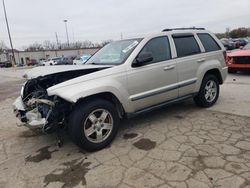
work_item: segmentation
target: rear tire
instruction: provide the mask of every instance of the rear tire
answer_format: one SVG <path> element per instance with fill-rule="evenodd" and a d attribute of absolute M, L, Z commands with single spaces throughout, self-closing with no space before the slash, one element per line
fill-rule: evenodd
<path fill-rule="evenodd" d="M 97 99 L 89 101 L 83 103 L 79 103 L 75 108 L 75 109 L 71 114 L 69 120 L 69 133 L 73 141 L 80 147 L 88 151 L 94 151 L 99 150 L 107 146 L 112 142 L 115 137 L 117 133 L 120 119 L 117 111 L 114 105 L 108 101 L 100 99 Z"/>
<path fill-rule="evenodd" d="M 217 77 L 211 74 L 209 74 L 204 77 L 201 85 L 200 90 L 197 96 L 194 97 L 194 100 L 197 105 L 198 106 L 208 108 L 206 107 L 210 107 L 215 104 L 218 99 L 219 95 L 220 88 L 219 87 L 219 82 Z"/>

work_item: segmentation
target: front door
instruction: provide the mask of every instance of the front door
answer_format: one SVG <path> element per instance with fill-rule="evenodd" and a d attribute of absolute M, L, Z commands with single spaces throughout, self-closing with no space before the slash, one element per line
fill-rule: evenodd
<path fill-rule="evenodd" d="M 128 83 L 129 99 L 134 108 L 135 111 L 161 103 L 178 97 L 178 90 L 177 83 L 178 85 L 177 72 L 177 66 L 175 61 L 171 59 L 171 53 L 169 41 L 167 36 L 162 36 L 164 37 L 159 37 L 149 40 L 147 44 L 143 48 L 140 53 L 151 53 L 153 57 L 153 60 L 149 62 L 138 67 L 130 67 L 127 72 Z"/>

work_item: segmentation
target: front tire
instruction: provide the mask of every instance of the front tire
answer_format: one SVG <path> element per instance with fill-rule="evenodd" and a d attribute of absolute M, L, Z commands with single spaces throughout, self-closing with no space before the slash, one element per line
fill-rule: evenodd
<path fill-rule="evenodd" d="M 114 105 L 108 101 L 100 99 L 96 99 L 90 101 L 78 104 L 75 109 L 72 113 L 69 120 L 69 133 L 73 141 L 80 147 L 88 151 L 94 151 L 99 150 L 105 147 L 111 143 L 115 137 L 117 133 L 119 124 L 119 116 L 117 111 Z"/>
<path fill-rule="evenodd" d="M 219 83 L 219 82 L 216 76 L 209 74 L 204 77 L 204 78 L 201 85 L 200 90 L 197 96 L 194 97 L 194 100 L 197 105 L 201 107 L 206 107 L 204 108 L 210 107 L 214 105 L 218 99 L 220 90 Z"/>

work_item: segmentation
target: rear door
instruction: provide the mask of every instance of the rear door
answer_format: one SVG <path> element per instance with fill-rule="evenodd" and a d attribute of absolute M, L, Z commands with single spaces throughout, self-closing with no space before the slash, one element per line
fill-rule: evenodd
<path fill-rule="evenodd" d="M 225 60 L 224 57 L 223 50 L 214 38 L 208 33 L 197 33 L 197 35 L 201 43 L 204 48 L 203 58 L 204 58 L 206 63 L 209 63 L 209 61 L 219 61 L 222 66 L 226 65 L 225 64 Z"/>
<path fill-rule="evenodd" d="M 173 40 L 175 45 L 177 58 L 176 59 L 178 63 L 178 67 L 179 97 L 185 96 L 193 93 L 194 92 L 197 80 L 197 72 L 199 68 L 199 67 L 205 60 L 206 59 L 202 58 L 201 51 L 201 47 L 199 43 L 197 41 L 197 36 L 196 36 L 192 33 L 178 33 L 172 35 Z"/>

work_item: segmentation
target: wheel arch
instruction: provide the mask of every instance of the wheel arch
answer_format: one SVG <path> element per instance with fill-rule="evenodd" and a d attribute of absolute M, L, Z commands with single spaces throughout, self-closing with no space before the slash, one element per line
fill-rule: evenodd
<path fill-rule="evenodd" d="M 200 89 L 202 82 L 206 76 L 210 74 L 210 75 L 214 75 L 218 80 L 220 85 L 223 84 L 223 79 L 222 74 L 219 68 L 215 67 L 211 67 L 208 69 L 204 70 L 203 68 L 202 72 L 201 70 L 197 76 L 197 79 L 198 77 L 197 83 L 195 87 L 195 93 L 198 93 Z"/>
<path fill-rule="evenodd" d="M 116 108 L 118 112 L 120 118 L 122 118 L 124 116 L 125 112 L 124 108 L 122 104 L 116 96 L 111 92 L 102 92 L 100 93 L 99 93 L 91 95 L 85 97 L 79 98 L 75 104 L 76 105 L 81 104 L 79 103 L 84 103 L 88 101 L 96 99 L 96 98 L 106 100 L 112 103 Z"/>
<path fill-rule="evenodd" d="M 203 77 L 203 80 L 205 76 L 209 74 L 216 76 L 217 80 L 218 78 L 219 84 L 222 84 L 223 82 L 222 76 L 220 72 L 217 68 L 213 68 L 215 69 L 211 69 L 207 71 L 206 72 Z"/>

